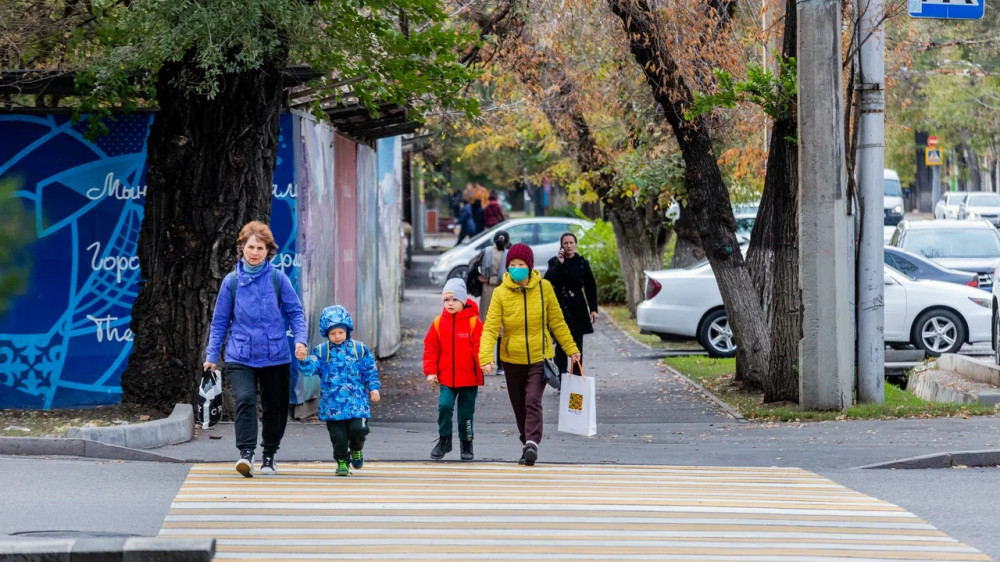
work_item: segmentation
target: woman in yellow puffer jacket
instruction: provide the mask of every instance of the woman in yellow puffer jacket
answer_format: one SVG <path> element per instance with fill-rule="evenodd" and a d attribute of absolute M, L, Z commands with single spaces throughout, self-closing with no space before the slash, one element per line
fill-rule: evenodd
<path fill-rule="evenodd" d="M 523 449 L 519 463 L 532 467 L 537 459 L 539 442 L 542 436 L 543 422 L 541 399 L 545 386 L 542 363 L 543 359 L 554 357 L 552 334 L 573 362 L 579 360 L 580 354 L 567 325 L 551 284 L 533 269 L 533 252 L 527 244 L 519 243 L 507 250 L 506 265 L 507 271 L 500 286 L 493 293 L 482 334 L 482 341 L 494 341 L 502 330 L 499 355 L 504 367 L 509 398 L 514 411 Z M 480 348 L 479 361 L 486 375 L 494 369 L 492 349 L 487 345 Z M 547 326 L 543 329 L 543 318 Z"/>

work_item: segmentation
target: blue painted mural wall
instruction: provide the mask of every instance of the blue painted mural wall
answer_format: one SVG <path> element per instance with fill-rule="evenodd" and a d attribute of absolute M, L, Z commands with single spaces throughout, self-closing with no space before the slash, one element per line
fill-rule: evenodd
<path fill-rule="evenodd" d="M 130 311 L 138 290 L 139 273 L 137 247 L 145 193 L 146 140 L 153 115 L 135 113 L 110 122 L 111 134 L 92 142 L 84 139 L 85 122 L 73 125 L 68 115 L 0 115 L 0 181 L 14 179 L 21 186 L 15 194 L 32 220 L 34 240 L 30 246 L 31 272 L 26 295 L 16 297 L 0 322 L 0 408 L 61 408 L 119 403 L 121 397 L 120 378 L 131 350 Z M 297 189 L 291 115 L 282 115 L 271 224 L 281 251 L 272 262 L 286 272 L 297 286 L 300 260 L 296 252 L 297 221 L 296 208 Z"/>

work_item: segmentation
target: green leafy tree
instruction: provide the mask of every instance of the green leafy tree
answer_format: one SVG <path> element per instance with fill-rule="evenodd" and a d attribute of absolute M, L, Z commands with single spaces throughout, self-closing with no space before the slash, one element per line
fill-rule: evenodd
<path fill-rule="evenodd" d="M 237 260 L 233 242 L 240 226 L 253 219 L 268 221 L 277 145 L 278 118 L 288 83 L 283 79 L 289 66 L 304 65 L 320 74 L 312 85 L 317 114 L 328 103 L 355 103 L 372 108 L 383 102 L 411 107 L 415 117 L 428 108 L 444 106 L 471 113 L 476 109 L 475 100 L 463 98 L 462 88 L 475 73 L 457 60 L 462 51 L 471 48 L 470 37 L 450 23 L 438 0 L 360 0 L 349 2 L 326 0 L 135 0 L 128 2 L 97 0 L 92 2 L 95 34 L 85 48 L 90 55 L 78 80 L 82 112 L 106 114 L 114 110 L 154 104 L 159 108 L 148 141 L 148 184 L 145 217 L 140 231 L 139 254 L 143 285 L 133 307 L 134 350 L 121 382 L 125 401 L 163 408 L 191 400 L 207 339 L 211 311 L 221 280 Z"/>

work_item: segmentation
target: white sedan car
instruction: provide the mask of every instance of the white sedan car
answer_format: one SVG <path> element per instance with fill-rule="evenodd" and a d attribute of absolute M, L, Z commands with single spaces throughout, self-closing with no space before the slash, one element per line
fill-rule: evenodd
<path fill-rule="evenodd" d="M 954 192 L 947 192 L 943 193 L 934 208 L 934 219 L 957 219 L 959 215 L 959 209 L 969 193 L 962 191 L 956 191 Z"/>
<path fill-rule="evenodd" d="M 966 343 L 991 341 L 991 296 L 979 289 L 944 282 L 925 280 L 917 281 L 894 269 L 885 267 L 885 340 L 887 344 L 911 344 L 931 355 L 956 352 Z M 696 338 L 712 357 L 730 357 L 735 355 L 736 346 L 714 275 L 707 260 L 686 269 L 646 271 L 646 299 L 637 308 L 637 322 L 641 330 L 667 337 Z"/>
<path fill-rule="evenodd" d="M 544 274 L 547 269 L 548 261 L 558 253 L 560 236 L 566 232 L 572 232 L 579 238 L 593 226 L 592 222 L 583 219 L 563 217 L 530 217 L 524 218 L 510 219 L 476 236 L 464 244 L 446 251 L 433 263 L 429 275 L 431 282 L 436 285 L 443 285 L 450 278 L 464 278 L 468 270 L 468 264 L 481 250 L 491 245 L 495 233 L 499 230 L 506 230 L 510 235 L 511 245 L 523 242 L 531 246 L 534 253 L 534 268 Z"/>

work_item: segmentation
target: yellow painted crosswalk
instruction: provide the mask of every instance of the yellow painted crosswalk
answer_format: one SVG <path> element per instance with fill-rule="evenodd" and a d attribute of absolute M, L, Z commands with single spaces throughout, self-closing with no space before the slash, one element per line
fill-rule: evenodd
<path fill-rule="evenodd" d="M 955 540 L 901 508 L 854 491 L 812 473 L 800 469 L 654 466 L 544 465 L 529 467 L 496 463 L 369 463 L 346 478 L 334 476 L 334 464 L 281 464 L 278 475 L 243 479 L 227 464 L 203 464 L 192 467 L 165 520 L 161 537 L 217 537 L 217 559 L 406 561 L 411 560 L 742 560 L 749 561 L 908 560 L 990 560 L 987 556 Z"/>

